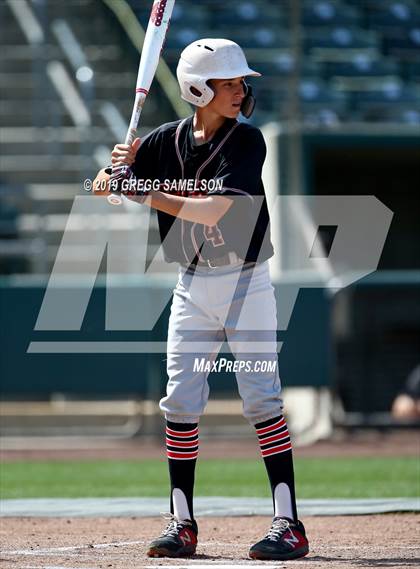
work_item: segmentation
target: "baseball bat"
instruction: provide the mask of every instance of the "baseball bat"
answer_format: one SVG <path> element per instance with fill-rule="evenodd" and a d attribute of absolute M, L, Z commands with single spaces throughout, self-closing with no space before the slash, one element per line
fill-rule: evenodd
<path fill-rule="evenodd" d="M 124 143 L 128 145 L 132 144 L 136 137 L 138 125 L 143 107 L 156 71 L 170 21 L 171 16 L 175 2 L 175 0 L 154 0 L 144 39 L 139 66 L 136 84 L 135 97 L 131 118 Z M 121 197 L 111 194 L 107 198 L 110 204 L 117 205 L 122 203 Z"/>

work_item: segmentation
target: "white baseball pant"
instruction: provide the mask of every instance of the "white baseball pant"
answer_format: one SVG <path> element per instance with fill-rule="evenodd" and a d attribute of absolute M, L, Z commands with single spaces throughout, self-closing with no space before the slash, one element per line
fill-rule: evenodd
<path fill-rule="evenodd" d="M 208 370 L 194 371 L 195 358 L 214 361 L 224 340 L 228 342 L 231 351 L 236 360 L 247 360 L 247 368 L 235 373 L 242 402 L 244 415 L 252 425 L 280 415 L 282 411 L 281 388 L 278 370 L 276 332 L 277 326 L 275 297 L 269 274 L 268 262 L 256 264 L 211 268 L 197 267 L 193 273 L 180 266 L 178 283 L 175 287 L 169 322 L 167 350 L 167 371 L 168 375 L 167 394 L 160 402 L 160 407 L 164 412 L 167 419 L 176 422 L 195 423 L 203 413 L 209 397 Z M 260 371 L 262 361 L 274 362 L 275 370 Z"/>

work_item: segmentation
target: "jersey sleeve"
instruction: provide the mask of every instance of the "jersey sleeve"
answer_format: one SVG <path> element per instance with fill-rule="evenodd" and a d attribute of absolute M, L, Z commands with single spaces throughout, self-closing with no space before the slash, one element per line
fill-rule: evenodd
<path fill-rule="evenodd" d="M 231 142 L 230 150 L 225 155 L 215 176 L 216 181 L 220 182 L 214 186 L 219 189 L 211 193 L 227 196 L 252 195 L 263 195 L 264 193 L 261 178 L 263 165 L 266 155 L 266 147 L 264 139 L 260 131 L 256 128 L 252 128 L 247 125 L 242 125 L 246 128 L 239 128 L 236 136 Z"/>

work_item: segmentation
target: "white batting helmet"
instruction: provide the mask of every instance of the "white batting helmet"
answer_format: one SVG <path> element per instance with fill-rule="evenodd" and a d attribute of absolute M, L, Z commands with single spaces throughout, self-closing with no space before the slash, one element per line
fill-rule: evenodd
<path fill-rule="evenodd" d="M 177 68 L 177 76 L 181 91 L 182 98 L 188 102 L 200 107 L 207 105 L 214 98 L 214 92 L 207 83 L 211 79 L 226 79 L 244 76 L 260 76 L 261 74 L 249 68 L 243 51 L 238 44 L 230 40 L 205 38 L 193 42 L 182 51 Z"/>

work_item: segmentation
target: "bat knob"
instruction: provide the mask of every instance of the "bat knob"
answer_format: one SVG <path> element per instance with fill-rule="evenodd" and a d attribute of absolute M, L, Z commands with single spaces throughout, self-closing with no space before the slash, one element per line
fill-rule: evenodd
<path fill-rule="evenodd" d="M 122 205 L 122 200 L 121 196 L 115 194 L 111 194 L 107 196 L 107 200 L 110 205 L 119 206 L 117 205 Z"/>

